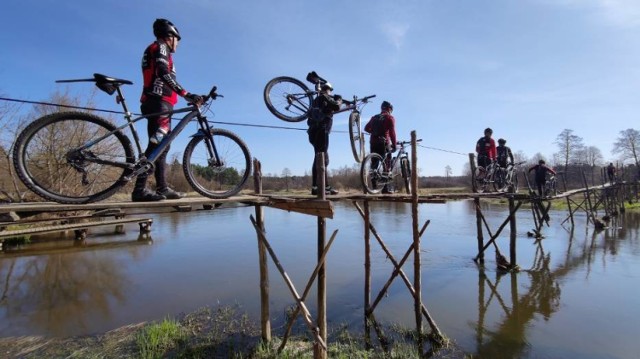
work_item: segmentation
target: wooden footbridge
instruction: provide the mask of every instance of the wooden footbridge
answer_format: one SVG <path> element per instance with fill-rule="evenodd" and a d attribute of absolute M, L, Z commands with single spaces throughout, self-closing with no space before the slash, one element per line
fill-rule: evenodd
<path fill-rule="evenodd" d="M 262 340 L 271 342 L 268 257 L 274 263 L 286 284 L 297 306 L 287 325 L 279 350 L 284 348 L 295 320 L 300 313 L 314 339 L 314 358 L 326 358 L 327 332 L 326 283 L 325 260 L 339 230 L 334 231 L 327 242 L 326 220 L 334 217 L 333 201 L 350 201 L 362 218 L 365 256 L 364 315 L 365 336 L 368 348 L 376 346 L 371 335 L 371 329 L 375 330 L 379 345 L 385 350 L 388 343 L 375 319 L 375 310 L 394 280 L 400 277 L 413 299 L 418 344 L 421 349 L 427 341 L 433 349 L 442 343 L 444 336 L 422 299 L 421 266 L 421 242 L 430 222 L 419 223 L 419 205 L 426 203 L 444 203 L 450 200 L 471 200 L 475 202 L 477 234 L 477 253 L 473 259 L 481 266 L 484 262 L 484 253 L 491 246 L 495 248 L 497 266 L 502 270 L 517 273 L 516 228 L 516 212 L 526 203 L 531 211 L 536 227 L 533 235 L 540 236 L 544 225 L 549 225 L 548 212 L 552 201 L 566 201 L 569 211 L 567 218 L 562 224 L 573 226 L 573 214 L 579 210 L 585 210 L 590 221 L 596 225 L 609 217 L 624 211 L 624 203 L 632 196 L 638 196 L 637 184 L 619 183 L 588 187 L 586 180 L 584 188 L 567 191 L 549 198 L 539 198 L 530 190 L 525 193 L 460 193 L 418 194 L 416 134 L 412 132 L 412 162 L 411 194 L 380 195 L 348 194 L 328 196 L 321 192 L 317 197 L 307 195 L 289 196 L 262 194 L 260 163 L 254 159 L 254 192 L 225 199 L 194 198 L 190 197 L 178 200 L 142 203 L 114 201 L 80 205 L 66 205 L 50 203 L 0 204 L 0 213 L 6 217 L 0 224 L 0 240 L 20 235 L 73 230 L 79 240 L 85 239 L 89 228 L 100 226 L 121 226 L 125 223 L 139 223 L 142 234 L 150 231 L 151 219 L 137 216 L 143 214 L 166 210 L 181 211 L 210 210 L 226 204 L 255 206 L 255 216 L 249 217 L 258 238 Z M 293 283 L 278 258 L 267 237 L 263 210 L 265 206 L 311 215 L 317 217 L 317 264 L 301 293 Z M 412 229 L 408 247 L 401 257 L 392 254 L 372 223 L 370 202 L 385 201 L 403 202 L 411 205 Z M 374 297 L 371 279 L 371 243 L 377 243 L 390 259 L 391 265 L 389 279 Z M 505 219 L 497 229 L 490 228 L 479 203 L 489 199 L 507 200 L 509 210 Z M 496 240 L 509 224 L 509 259 L 502 255 Z M 314 283 L 317 288 L 317 306 L 314 320 L 305 302 Z M 317 158 L 320 189 L 324 187 L 324 158 L 320 153 Z M 50 214 L 47 220 L 28 219 L 38 213 Z M 28 225 L 27 229 L 14 229 L 21 225 Z M 413 262 L 411 268 L 407 269 L 406 262 Z M 430 330 L 425 331 L 424 321 Z"/>

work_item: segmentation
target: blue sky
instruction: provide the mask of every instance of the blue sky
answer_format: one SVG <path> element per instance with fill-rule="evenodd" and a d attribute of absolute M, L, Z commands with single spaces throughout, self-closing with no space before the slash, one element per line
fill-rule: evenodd
<path fill-rule="evenodd" d="M 124 92 L 133 111 L 137 111 L 141 85 L 140 61 L 144 48 L 153 41 L 151 25 L 158 16 L 171 19 L 184 37 L 174 57 L 179 81 L 189 92 L 206 93 L 214 83 L 225 97 L 214 104 L 215 121 L 248 123 L 305 128 L 305 123 L 289 124 L 270 115 L 261 97 L 265 84 L 273 77 L 286 75 L 302 79 L 313 69 L 333 83 L 336 92 L 344 96 L 377 94 L 376 100 L 362 111 L 366 118 L 376 113 L 382 100 L 393 102 L 399 139 L 408 139 L 414 129 L 425 146 L 455 152 L 446 152 L 423 147 L 418 148 L 420 175 L 443 175 L 448 164 L 456 175 L 461 174 L 485 126 L 494 128 L 494 138 L 505 137 L 512 149 L 532 156 L 538 152 L 549 158 L 557 149 L 553 141 L 564 128 L 572 129 L 587 145 L 599 147 L 606 161 L 615 160 L 610 150 L 620 130 L 638 127 L 640 75 L 640 2 L 633 0 L 413 0 L 383 1 L 211 0 L 156 1 L 4 0 L 0 14 L 5 30 L 1 32 L 0 95 L 27 100 L 45 100 L 58 88 L 84 97 L 91 85 L 75 84 L 66 87 L 53 82 L 58 79 L 83 78 L 97 72 L 134 81 Z M 300 175 L 310 171 L 313 152 L 303 131 L 220 125 L 239 134 L 263 165 L 263 173 L 281 174 L 285 167 Z M 354 165 L 349 146 L 346 114 L 336 115 L 330 148 L 330 169 Z M 112 98 L 101 92 L 96 96 L 97 107 L 114 110 L 119 109 Z M 180 154 L 193 128 L 188 128 L 171 149 Z"/>

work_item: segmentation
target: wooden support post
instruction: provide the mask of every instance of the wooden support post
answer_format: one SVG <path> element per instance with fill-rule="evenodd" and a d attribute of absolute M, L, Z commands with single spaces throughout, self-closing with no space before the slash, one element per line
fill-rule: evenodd
<path fill-rule="evenodd" d="M 270 310 L 269 297 L 269 278 L 267 256 L 267 251 L 263 242 L 258 239 L 259 268 L 260 282 L 261 321 L 261 336 L 263 341 L 267 342 L 271 342 Z M 262 194 L 261 169 L 261 164 L 258 160 L 254 158 L 253 163 L 253 168 L 254 190 L 256 194 Z M 261 231 L 265 231 L 264 220 L 264 210 L 262 205 L 255 205 L 256 223 Z"/>
<path fill-rule="evenodd" d="M 250 215 L 250 219 L 257 232 L 260 239 L 264 244 L 274 263 L 279 271 L 296 302 L 303 314 L 303 319 L 313 334 L 315 339 L 314 347 L 319 346 L 326 352 L 326 342 L 320 335 L 318 327 L 314 325 L 311 314 L 303 301 L 297 291 L 291 280 L 281 264 L 275 253 L 268 242 L 264 231 L 260 229 L 252 215 Z"/>
<path fill-rule="evenodd" d="M 516 242 L 517 232 L 515 210 L 515 205 L 513 196 L 509 196 L 508 203 L 509 201 L 509 207 L 510 215 L 509 213 L 510 227 L 510 263 L 513 268 L 517 265 L 516 250 Z"/>
<path fill-rule="evenodd" d="M 575 226 L 572 208 L 571 206 L 571 202 L 569 198 L 569 196 L 566 197 L 567 204 L 569 211 L 569 216 L 572 228 Z M 568 188 L 567 189 L 566 177 L 563 173 L 562 178 L 563 182 L 563 186 L 564 192 L 567 192 Z"/>
<path fill-rule="evenodd" d="M 480 209 L 480 202 L 479 198 L 474 198 L 474 202 L 476 211 L 477 238 L 478 251 L 478 255 L 475 259 L 476 263 L 478 261 L 483 264 L 484 262 L 484 252 L 483 254 L 484 242 L 482 224 L 482 215 Z"/>
<path fill-rule="evenodd" d="M 365 349 L 372 349 L 371 336 L 370 316 L 367 314 L 371 305 L 371 261 L 370 254 L 371 256 L 370 241 L 370 214 L 369 201 L 365 199 L 363 205 L 364 209 L 364 224 L 365 256 L 365 273 L 364 296 L 364 317 L 365 339 Z"/>
<path fill-rule="evenodd" d="M 475 177 L 476 171 L 476 167 L 475 154 L 473 153 L 469 153 L 469 162 L 471 171 L 472 191 L 473 193 L 477 192 L 476 180 Z"/>
<path fill-rule="evenodd" d="M 326 301 L 326 273 L 324 264 L 319 268 L 317 282 L 317 319 L 319 334 L 325 344 L 327 341 L 327 324 Z M 325 194 L 326 182 L 325 153 L 318 153 L 316 156 L 316 164 L 318 191 L 318 199 L 326 200 L 326 192 Z M 326 221 L 323 217 L 317 216 L 317 254 L 319 260 L 325 247 L 326 237 Z M 326 346 L 322 346 L 318 343 L 314 343 L 314 359 L 327 359 Z"/>
<path fill-rule="evenodd" d="M 412 155 L 412 179 L 412 221 L 414 261 L 414 287 L 415 291 L 414 302 L 414 308 L 416 323 L 416 332 L 419 338 L 418 342 L 422 345 L 422 317 L 421 310 L 422 306 L 421 287 L 421 268 L 420 245 L 419 227 L 418 220 L 418 203 L 417 180 L 417 140 L 416 131 L 411 131 Z"/>
<path fill-rule="evenodd" d="M 589 212 L 588 214 L 588 218 L 591 219 L 594 224 L 596 223 L 596 215 L 594 212 L 591 200 L 590 190 L 587 181 L 584 171 L 582 173 L 583 180 L 585 187 L 586 191 L 585 191 L 587 199 L 587 203 Z"/>

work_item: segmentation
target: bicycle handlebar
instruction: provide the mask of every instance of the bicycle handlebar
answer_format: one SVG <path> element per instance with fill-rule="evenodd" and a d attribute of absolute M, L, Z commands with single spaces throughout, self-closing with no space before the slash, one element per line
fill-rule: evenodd
<path fill-rule="evenodd" d="M 358 102 L 367 103 L 369 99 L 376 97 L 375 93 L 374 95 L 366 96 L 362 98 L 357 98 L 357 96 L 354 96 L 354 100 L 352 101 L 342 99 L 342 102 L 350 106 L 356 105 Z"/>
<path fill-rule="evenodd" d="M 395 144 L 402 146 L 406 145 L 411 144 L 411 141 L 397 141 L 397 143 Z M 421 139 L 417 139 L 416 142 L 420 142 L 423 140 Z"/>

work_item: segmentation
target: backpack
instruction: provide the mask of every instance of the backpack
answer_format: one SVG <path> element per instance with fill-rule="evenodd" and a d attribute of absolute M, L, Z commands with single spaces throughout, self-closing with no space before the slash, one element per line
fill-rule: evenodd
<path fill-rule="evenodd" d="M 372 139 L 376 138 L 379 140 L 385 141 L 386 139 L 384 128 L 384 124 L 385 116 L 384 114 L 378 114 L 374 116 L 373 116 L 371 120 L 371 137 Z"/>

